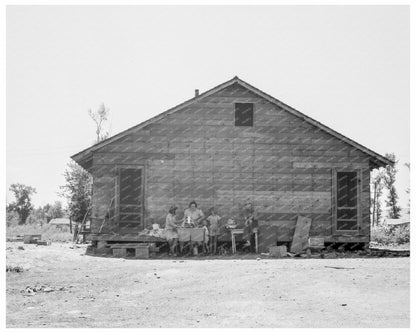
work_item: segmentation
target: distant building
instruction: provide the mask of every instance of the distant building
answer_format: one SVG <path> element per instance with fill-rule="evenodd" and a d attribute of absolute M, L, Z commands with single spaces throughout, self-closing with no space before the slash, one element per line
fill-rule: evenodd
<path fill-rule="evenodd" d="M 385 220 L 385 224 L 391 226 L 398 226 L 402 225 L 402 226 L 406 225 L 410 225 L 410 219 L 406 218 L 395 219 L 387 218 Z"/>
<path fill-rule="evenodd" d="M 62 226 L 66 225 L 69 226 L 70 224 L 70 219 L 68 218 L 54 218 L 48 223 L 51 225 Z"/>

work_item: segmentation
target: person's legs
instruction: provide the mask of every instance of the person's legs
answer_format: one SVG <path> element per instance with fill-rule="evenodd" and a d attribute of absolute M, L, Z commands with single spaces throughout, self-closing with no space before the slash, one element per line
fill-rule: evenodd
<path fill-rule="evenodd" d="M 255 235 L 253 232 L 250 236 L 250 252 L 254 253 L 255 251 Z"/>
<path fill-rule="evenodd" d="M 172 251 L 172 246 L 173 240 L 171 239 L 166 240 L 168 241 L 169 250 L 168 255 L 171 255 Z"/>
<path fill-rule="evenodd" d="M 217 240 L 218 236 L 216 234 L 213 238 L 213 253 L 216 254 L 217 250 Z"/>
<path fill-rule="evenodd" d="M 172 242 L 171 252 L 175 257 L 176 255 L 176 251 L 177 243 L 178 239 L 176 238 L 174 238 Z"/>

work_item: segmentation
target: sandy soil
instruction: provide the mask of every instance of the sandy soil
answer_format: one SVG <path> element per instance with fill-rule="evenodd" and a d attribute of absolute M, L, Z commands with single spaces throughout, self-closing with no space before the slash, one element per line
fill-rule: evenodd
<path fill-rule="evenodd" d="M 26 270 L 22 273 L 7 273 L 7 327 L 409 327 L 409 258 L 300 259 L 224 260 L 184 260 L 180 258 L 161 260 L 131 260 L 85 256 L 85 248 L 70 248 L 71 244 L 53 244 L 49 246 L 24 245 L 20 243 L 7 243 L 7 265 L 22 265 Z M 25 291 L 37 286 L 42 290 L 33 294 Z M 23 246 L 25 250 L 18 250 L 18 246 Z"/>

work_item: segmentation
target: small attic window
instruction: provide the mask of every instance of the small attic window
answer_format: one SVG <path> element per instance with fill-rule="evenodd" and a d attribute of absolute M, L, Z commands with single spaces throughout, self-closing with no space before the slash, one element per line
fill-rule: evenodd
<path fill-rule="evenodd" d="M 254 107 L 253 103 L 235 103 L 235 126 L 253 126 L 253 111 Z"/>

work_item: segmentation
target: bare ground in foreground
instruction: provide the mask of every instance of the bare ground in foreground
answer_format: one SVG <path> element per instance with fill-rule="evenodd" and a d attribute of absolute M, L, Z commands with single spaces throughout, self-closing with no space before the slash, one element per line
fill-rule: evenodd
<path fill-rule="evenodd" d="M 7 243 L 7 265 L 21 265 L 25 269 L 23 273 L 7 272 L 7 327 L 410 327 L 409 311 L 409 258 L 360 258 L 338 259 L 184 260 L 180 258 L 161 260 L 131 260 L 85 256 L 85 248 L 70 248 L 71 244 L 54 244 L 47 246 L 28 245 L 20 243 Z M 39 292 L 32 293 L 25 291 L 38 286 L 43 286 Z M 25 250 L 17 250 L 23 245 Z"/>

